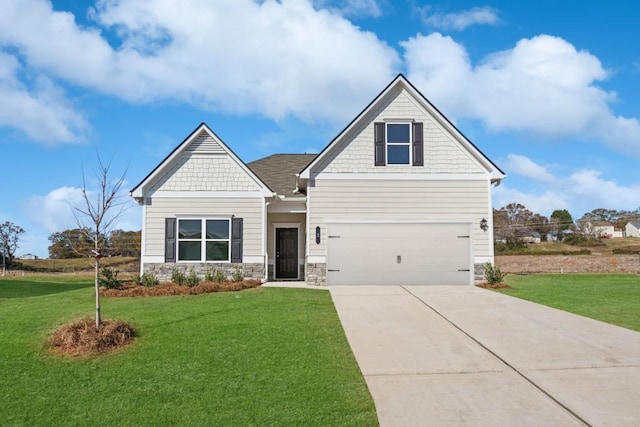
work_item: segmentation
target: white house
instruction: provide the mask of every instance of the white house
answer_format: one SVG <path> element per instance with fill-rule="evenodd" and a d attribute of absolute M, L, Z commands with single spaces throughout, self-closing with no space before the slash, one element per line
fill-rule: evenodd
<path fill-rule="evenodd" d="M 270 280 L 304 280 L 310 284 L 405 284 L 409 285 L 454 284 L 469 285 L 482 278 L 482 265 L 494 259 L 493 246 L 491 188 L 505 177 L 502 171 L 433 106 L 403 75 L 399 75 L 317 155 L 279 154 L 246 164 L 203 122 L 132 190 L 131 194 L 143 208 L 141 270 L 153 272 L 161 278 L 168 279 L 173 269 L 192 269 L 201 274 L 209 268 L 222 269 L 228 274 L 239 268 L 243 275 Z"/>
<path fill-rule="evenodd" d="M 627 223 L 625 227 L 625 236 L 628 237 L 640 237 L 640 221 L 636 220 L 632 220 Z"/>

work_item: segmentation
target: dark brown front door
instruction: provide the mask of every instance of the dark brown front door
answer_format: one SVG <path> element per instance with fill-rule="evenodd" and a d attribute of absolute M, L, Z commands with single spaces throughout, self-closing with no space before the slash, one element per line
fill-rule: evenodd
<path fill-rule="evenodd" d="M 294 279 L 298 278 L 298 228 L 276 228 L 276 251 L 275 274 L 275 278 L 280 279 Z"/>

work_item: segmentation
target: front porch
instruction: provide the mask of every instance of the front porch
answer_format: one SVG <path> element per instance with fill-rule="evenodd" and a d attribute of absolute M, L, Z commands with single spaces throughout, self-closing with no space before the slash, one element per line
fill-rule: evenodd
<path fill-rule="evenodd" d="M 268 206 L 267 213 L 267 224 L 266 231 L 268 272 L 267 281 L 305 281 L 305 276 L 306 226 L 306 211 L 299 212 L 304 208 L 304 203 L 289 203 L 277 202 Z"/>

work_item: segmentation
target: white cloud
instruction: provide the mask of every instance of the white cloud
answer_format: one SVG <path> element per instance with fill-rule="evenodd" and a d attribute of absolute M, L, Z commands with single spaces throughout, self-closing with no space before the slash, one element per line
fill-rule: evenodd
<path fill-rule="evenodd" d="M 533 133 L 548 137 L 577 137 L 600 140 L 617 149 L 637 156 L 640 148 L 640 122 L 635 118 L 616 116 L 609 105 L 616 100 L 616 95 L 596 85 L 608 76 L 597 57 L 585 51 L 579 51 L 572 45 L 561 38 L 544 35 L 521 40 L 511 49 L 490 55 L 478 64 L 472 64 L 465 48 L 448 36 L 435 33 L 426 36 L 418 35 L 400 44 L 404 48 L 409 77 L 423 93 L 448 115 L 480 120 L 492 131 L 516 131 Z"/>
<path fill-rule="evenodd" d="M 63 93 L 51 83 L 50 79 L 38 74 L 30 83 L 31 88 L 28 88 L 26 82 L 20 80 L 18 76 L 21 72 L 23 67 L 15 57 L 0 50 L 0 106 L 0 127 L 11 127 L 19 130 L 32 139 L 46 143 L 63 142 L 77 142 L 89 127 L 82 116 L 73 109 L 65 99 Z"/>
<path fill-rule="evenodd" d="M 422 18 L 423 23 L 432 27 L 445 30 L 463 30 L 473 25 L 496 25 L 501 23 L 496 10 L 488 6 L 476 7 L 458 12 L 445 14 L 436 12 L 432 13 L 432 7 L 427 6 L 419 9 L 419 12 Z"/>
<path fill-rule="evenodd" d="M 29 198 L 26 203 L 25 212 L 31 221 L 50 233 L 61 231 L 76 227 L 76 222 L 70 205 L 82 202 L 82 193 L 80 188 L 72 187 L 61 187 L 51 191 L 44 196 L 36 195 Z"/>
<path fill-rule="evenodd" d="M 621 185 L 613 180 L 605 178 L 600 171 L 589 169 L 581 169 L 572 171 L 566 175 L 554 174 L 549 173 L 547 168 L 524 156 L 510 154 L 507 164 L 508 172 L 512 175 L 519 175 L 531 180 L 531 185 L 526 186 L 530 190 L 524 191 L 511 188 L 507 182 L 493 189 L 494 207 L 498 208 L 515 201 L 523 204 L 531 210 L 548 216 L 556 209 L 569 209 L 575 218 L 579 218 L 585 213 L 597 208 L 604 208 L 620 210 L 636 210 L 640 205 L 640 183 L 628 185 Z M 538 186 L 541 181 L 535 171 L 542 173 L 544 185 Z M 536 192 L 536 188 L 542 189 Z"/>
<path fill-rule="evenodd" d="M 49 234 L 78 227 L 72 206 L 85 206 L 81 188 L 73 187 L 59 187 L 44 195 L 34 195 L 27 199 L 24 208 L 25 213 L 31 222 L 39 226 Z M 119 217 L 113 228 L 128 230 L 137 230 L 141 229 L 140 209 L 127 194 L 122 194 L 120 200 L 125 204 L 126 208 Z M 93 200 L 94 193 L 88 192 L 89 199 Z M 115 207 L 111 212 L 115 214 L 120 211 Z M 79 214 L 78 218 L 82 221 L 83 217 Z"/>
<path fill-rule="evenodd" d="M 28 66 L 74 85 L 113 95 L 130 102 L 145 103 L 161 100 L 184 102 L 202 108 L 238 114 L 255 114 L 278 120 L 292 116 L 308 121 L 342 121 L 356 114 L 362 103 L 374 96 L 395 74 L 400 64 L 397 52 L 370 32 L 361 30 L 339 15 L 326 10 L 316 10 L 309 0 L 264 1 L 238 0 L 231 2 L 194 1 L 177 3 L 169 0 L 99 0 L 92 13 L 96 28 L 80 27 L 69 12 L 52 11 L 51 3 L 41 0 L 4 3 L 0 19 L 0 45 L 16 50 Z M 348 1 L 343 4 L 351 8 L 377 4 L 367 1 Z M 103 34 L 117 34 L 118 43 L 106 38 Z"/>
<path fill-rule="evenodd" d="M 316 7 L 323 8 L 327 8 L 344 16 L 363 17 L 380 17 L 382 13 L 381 9 L 376 0 L 314 0 L 313 2 Z"/>
<path fill-rule="evenodd" d="M 546 182 L 553 182 L 555 178 L 552 174 L 548 172 L 547 168 L 536 163 L 524 156 L 513 154 L 509 154 L 507 157 L 507 161 L 504 165 L 507 174 L 511 174 L 513 170 L 517 174 L 537 181 Z"/>

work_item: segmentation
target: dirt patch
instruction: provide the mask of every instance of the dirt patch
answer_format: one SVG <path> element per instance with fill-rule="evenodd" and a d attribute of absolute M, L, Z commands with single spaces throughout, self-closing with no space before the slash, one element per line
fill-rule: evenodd
<path fill-rule="evenodd" d="M 221 292 L 237 291 L 259 287 L 263 283 L 259 280 L 246 280 L 239 282 L 224 282 L 220 283 L 214 282 L 202 282 L 197 285 L 192 287 L 176 284 L 171 282 L 161 283 L 155 286 L 149 287 L 138 285 L 132 282 L 128 282 L 122 285 L 122 287 L 117 289 L 105 289 L 100 292 L 101 296 L 108 297 L 146 297 L 157 296 L 180 295 L 196 295 L 208 293 Z"/>
<path fill-rule="evenodd" d="M 63 326 L 52 334 L 48 340 L 48 344 L 51 351 L 57 354 L 75 356 L 88 356 L 101 354 L 109 352 L 125 346 L 133 341 L 135 334 L 133 327 L 125 322 L 114 320 L 106 320 L 102 322 L 99 329 L 96 329 L 94 318 L 87 317 L 72 322 Z"/>

